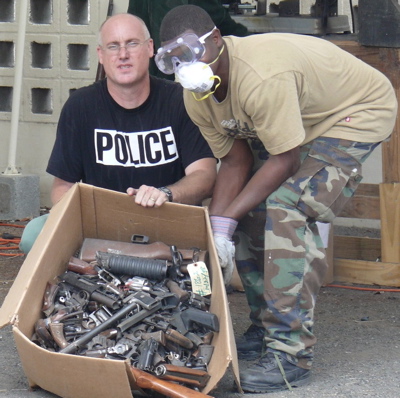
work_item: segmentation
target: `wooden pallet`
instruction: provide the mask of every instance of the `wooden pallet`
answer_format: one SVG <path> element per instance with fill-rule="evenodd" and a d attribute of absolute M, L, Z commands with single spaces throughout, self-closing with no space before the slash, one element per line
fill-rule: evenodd
<path fill-rule="evenodd" d="M 343 217 L 369 219 L 380 219 L 381 231 L 381 239 L 371 238 L 333 236 L 332 262 L 331 279 L 336 281 L 363 284 L 400 287 L 400 116 L 398 114 L 394 131 L 390 142 L 382 144 L 382 158 L 383 180 L 382 184 L 361 184 L 355 195 L 339 216 Z M 363 47 L 357 41 L 340 41 L 332 40 L 332 42 L 381 71 L 387 76 L 394 86 L 399 104 L 400 104 L 400 48 Z"/>

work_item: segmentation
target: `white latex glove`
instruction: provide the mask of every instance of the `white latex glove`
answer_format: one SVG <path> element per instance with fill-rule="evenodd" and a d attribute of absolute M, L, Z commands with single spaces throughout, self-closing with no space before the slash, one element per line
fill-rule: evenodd
<path fill-rule="evenodd" d="M 234 269 L 235 246 L 232 241 L 223 236 L 215 235 L 214 237 L 214 241 L 217 251 L 223 275 L 225 285 L 228 285 L 231 281 Z"/>

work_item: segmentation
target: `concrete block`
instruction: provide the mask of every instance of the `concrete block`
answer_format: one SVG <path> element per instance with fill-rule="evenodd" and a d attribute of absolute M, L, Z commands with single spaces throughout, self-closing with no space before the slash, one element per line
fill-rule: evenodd
<path fill-rule="evenodd" d="M 0 220 L 18 220 L 26 218 L 33 218 L 39 216 L 40 212 L 40 199 L 39 176 L 33 175 L 3 175 L 0 176 Z"/>
<path fill-rule="evenodd" d="M 60 35 L 38 34 L 27 34 L 25 39 L 24 76 L 26 78 L 40 78 L 44 80 L 48 79 L 59 78 L 60 76 Z"/>
<path fill-rule="evenodd" d="M 60 31 L 66 34 L 91 35 L 95 37 L 100 26 L 97 21 L 98 19 L 98 11 L 99 5 L 95 6 L 91 5 L 92 1 L 90 0 L 82 0 L 76 1 L 60 2 Z M 103 20 L 106 19 L 106 13 L 104 13 Z M 103 2 L 107 4 L 109 2 Z M 124 12 L 128 9 L 126 8 Z"/>
<path fill-rule="evenodd" d="M 14 81 L 14 77 L 0 77 L 0 121 L 11 121 L 12 100 L 12 96 Z M 9 127 L 6 128 L 0 127 L 0 137 L 1 141 L 0 142 L 5 143 L 9 133 Z"/>
<path fill-rule="evenodd" d="M 94 36 L 86 35 L 63 35 L 60 40 L 61 56 L 61 68 L 60 73 L 63 78 L 70 79 L 95 79 L 98 60 L 96 48 L 97 46 Z"/>
<path fill-rule="evenodd" d="M 22 109 L 24 122 L 53 123 L 57 123 L 61 111 L 60 104 L 60 80 L 56 79 L 25 78 L 23 88 L 23 103 L 24 105 Z"/>
<path fill-rule="evenodd" d="M 60 33 L 60 3 L 66 3 L 63 1 L 41 0 L 39 7 L 37 1 L 30 1 L 28 18 L 26 27 L 27 33 L 35 33 L 58 34 Z"/>

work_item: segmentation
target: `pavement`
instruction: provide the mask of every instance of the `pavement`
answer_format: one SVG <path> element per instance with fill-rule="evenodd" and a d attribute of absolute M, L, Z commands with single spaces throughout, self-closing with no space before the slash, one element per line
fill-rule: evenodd
<path fill-rule="evenodd" d="M 239 394 L 234 385 L 232 373 L 228 370 L 217 387 L 209 394 L 217 398 L 253 397 L 258 398 L 310 398 L 341 397 L 346 398 L 373 397 L 398 398 L 400 394 L 400 291 L 379 291 L 377 286 L 356 286 L 365 290 L 353 290 L 354 286 L 333 287 L 327 286 L 322 288 L 317 300 L 314 331 L 318 339 L 315 349 L 315 358 L 311 380 L 309 385 L 294 390 L 262 394 Z M 12 335 L 11 325 L 0 330 L 0 397 L 27 398 L 56 398 L 56 396 L 39 388 L 31 392 L 21 365 Z M 235 335 L 240 335 L 249 326 L 247 306 L 244 293 L 235 291 L 228 295 Z M 23 257 L 0 257 L 0 304 L 2 303 L 17 273 Z M 240 370 L 244 371 L 252 362 L 239 361 Z"/>

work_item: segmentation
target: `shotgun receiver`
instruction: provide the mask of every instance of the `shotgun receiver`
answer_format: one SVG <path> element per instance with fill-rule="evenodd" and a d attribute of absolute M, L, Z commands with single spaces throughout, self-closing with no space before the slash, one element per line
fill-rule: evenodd
<path fill-rule="evenodd" d="M 135 380 L 136 386 L 145 389 L 150 389 L 157 392 L 161 393 L 170 398 L 213 398 L 213 397 L 186 387 L 179 384 L 160 379 L 146 372 L 131 366 L 130 368 Z"/>

